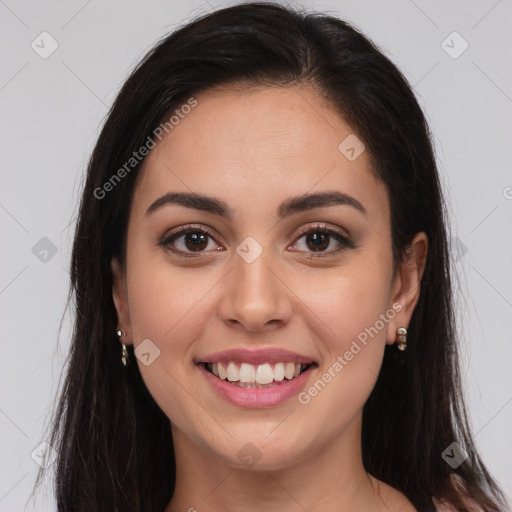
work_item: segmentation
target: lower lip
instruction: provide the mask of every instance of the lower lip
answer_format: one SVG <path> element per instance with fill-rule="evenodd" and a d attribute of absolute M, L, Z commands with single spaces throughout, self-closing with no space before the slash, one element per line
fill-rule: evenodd
<path fill-rule="evenodd" d="M 242 388 L 231 384 L 213 375 L 205 368 L 203 364 L 198 364 L 199 367 L 209 384 L 225 399 L 232 404 L 242 407 L 267 407 L 279 405 L 298 394 L 305 385 L 314 367 L 310 367 L 297 377 L 289 381 L 271 387 L 263 388 Z"/>

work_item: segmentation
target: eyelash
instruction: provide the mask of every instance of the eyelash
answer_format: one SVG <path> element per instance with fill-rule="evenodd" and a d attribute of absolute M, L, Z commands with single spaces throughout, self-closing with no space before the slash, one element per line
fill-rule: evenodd
<path fill-rule="evenodd" d="M 295 242 L 291 245 L 296 245 L 297 241 L 306 235 L 313 233 L 319 233 L 326 234 L 332 237 L 342 245 L 338 248 L 329 252 L 309 253 L 308 258 L 314 259 L 332 256 L 348 248 L 355 248 L 356 246 L 351 239 L 341 232 L 331 228 L 328 228 L 326 224 L 319 224 L 314 226 L 309 226 L 300 231 Z M 215 237 L 209 229 L 201 225 L 185 225 L 178 228 L 164 237 L 158 244 L 181 257 L 192 258 L 200 257 L 204 252 L 199 251 L 195 253 L 169 248 L 169 245 L 182 236 L 191 233 L 202 233 L 207 235 L 216 242 Z"/>

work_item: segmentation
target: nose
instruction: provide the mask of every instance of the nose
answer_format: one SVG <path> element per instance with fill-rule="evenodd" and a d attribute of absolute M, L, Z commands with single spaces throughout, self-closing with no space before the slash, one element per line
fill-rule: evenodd
<path fill-rule="evenodd" d="M 264 332 L 282 327 L 290 321 L 293 310 L 291 300 L 292 293 L 279 275 L 277 265 L 273 265 L 266 253 L 268 251 L 264 251 L 255 261 L 248 263 L 241 257 L 234 255 L 234 267 L 226 276 L 226 284 L 223 290 L 223 294 L 218 304 L 218 314 L 222 321 L 231 328 L 239 329 L 251 332 Z"/>

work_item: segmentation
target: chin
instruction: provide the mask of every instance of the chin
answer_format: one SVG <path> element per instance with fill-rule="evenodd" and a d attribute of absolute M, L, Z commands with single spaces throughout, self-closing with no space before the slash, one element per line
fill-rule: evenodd
<path fill-rule="evenodd" d="M 226 463 L 235 468 L 240 469 L 270 471 L 281 470 L 295 465 L 306 458 L 307 446 L 304 445 L 304 435 L 295 440 L 284 430 L 277 435 L 274 431 L 272 437 L 267 437 L 271 429 L 266 429 L 259 435 L 253 431 L 250 435 L 246 432 L 241 435 L 226 438 L 226 444 L 219 453 L 218 446 L 216 450 L 220 458 L 224 459 Z"/>

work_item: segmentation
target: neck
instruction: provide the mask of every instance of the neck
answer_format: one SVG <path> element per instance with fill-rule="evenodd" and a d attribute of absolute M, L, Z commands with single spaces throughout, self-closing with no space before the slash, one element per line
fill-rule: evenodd
<path fill-rule="evenodd" d="M 330 512 L 366 510 L 379 511 L 385 507 L 375 480 L 363 468 L 360 444 L 360 417 L 344 430 L 344 435 L 319 450 L 317 446 L 311 453 L 305 454 L 287 467 L 276 469 L 259 469 L 257 464 L 252 468 L 240 469 L 210 451 L 197 445 L 173 425 L 172 430 L 176 461 L 176 481 L 175 492 L 165 511 L 170 512 L 200 511 L 221 512 L 228 510 L 242 510 L 246 512 L 278 512 L 289 511 Z"/>

